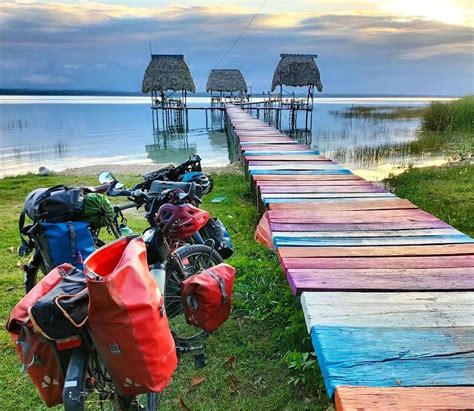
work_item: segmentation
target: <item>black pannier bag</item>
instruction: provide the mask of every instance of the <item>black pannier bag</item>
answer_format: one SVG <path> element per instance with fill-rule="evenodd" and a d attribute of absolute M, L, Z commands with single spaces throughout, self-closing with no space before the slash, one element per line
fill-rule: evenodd
<path fill-rule="evenodd" d="M 77 268 L 73 268 L 68 272 L 64 273 L 61 279 L 56 286 L 43 296 L 33 305 L 28 310 L 30 319 L 36 331 L 45 337 L 52 340 L 59 340 L 67 338 L 77 334 L 84 325 L 88 317 L 89 296 L 86 279 L 84 273 Z"/>
<path fill-rule="evenodd" d="M 201 235 L 204 241 L 211 239 L 215 242 L 215 248 L 218 253 L 225 259 L 230 257 L 233 253 L 233 247 L 230 235 L 224 224 L 217 218 L 211 218 L 207 223 L 199 232 Z"/>
<path fill-rule="evenodd" d="M 26 197 L 25 202 L 24 209 L 29 218 L 36 222 L 40 221 L 59 222 L 71 221 L 76 219 L 84 212 L 84 196 L 83 189 L 79 188 L 69 188 L 63 185 L 59 185 L 49 188 L 40 188 L 33 191 Z"/>

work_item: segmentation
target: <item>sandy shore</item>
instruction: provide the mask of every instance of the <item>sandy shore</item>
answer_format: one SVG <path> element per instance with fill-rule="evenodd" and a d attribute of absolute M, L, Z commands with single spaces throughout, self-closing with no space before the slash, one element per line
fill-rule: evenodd
<path fill-rule="evenodd" d="M 105 170 L 110 171 L 114 174 L 119 175 L 143 175 L 148 172 L 159 169 L 159 168 L 168 165 L 166 164 L 142 164 L 139 163 L 135 164 L 117 164 L 97 165 L 89 166 L 67 169 L 56 174 L 81 176 L 98 175 L 100 172 Z M 242 173 L 239 163 L 235 163 L 221 167 L 203 167 L 203 170 L 211 174 L 224 173 L 233 173 L 237 174 Z"/>

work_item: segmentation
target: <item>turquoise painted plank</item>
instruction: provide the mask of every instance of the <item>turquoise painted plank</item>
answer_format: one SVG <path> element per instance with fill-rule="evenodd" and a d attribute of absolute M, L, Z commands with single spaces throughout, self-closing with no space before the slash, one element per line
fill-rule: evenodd
<path fill-rule="evenodd" d="M 325 237 L 316 238 L 288 237 L 281 237 L 275 236 L 273 240 L 275 247 L 290 246 L 300 247 L 315 246 L 323 247 L 338 246 L 374 246 L 419 245 L 442 244 L 473 243 L 474 239 L 464 234 L 455 234 L 453 235 L 414 236 L 410 237 L 354 237 L 343 238 Z"/>
<path fill-rule="evenodd" d="M 329 396 L 333 396 L 336 387 L 344 385 L 349 386 L 407 387 L 416 386 L 459 386 L 474 385 L 474 328 L 469 327 L 429 328 L 351 327 L 313 326 L 311 333 L 311 337 Z"/>
<path fill-rule="evenodd" d="M 343 167 L 337 164 L 325 163 L 319 162 L 312 164 L 304 164 L 296 165 L 286 164 L 283 162 L 279 165 L 266 165 L 268 166 L 263 165 L 259 166 L 251 165 L 247 167 L 250 172 L 264 170 L 262 171 L 271 170 L 290 170 L 292 171 L 305 170 L 334 169 L 335 170 L 340 169 L 344 169 Z"/>
<path fill-rule="evenodd" d="M 332 170 L 256 170 L 248 172 L 252 175 L 309 175 L 345 175 L 352 174 L 351 170 L 343 169 L 334 169 Z"/>
<path fill-rule="evenodd" d="M 319 151 L 313 150 L 296 151 L 292 150 L 280 150 L 276 151 L 245 151 L 245 156 L 249 156 L 270 155 L 278 155 L 285 154 L 292 155 L 297 154 L 295 155 L 306 154 L 312 154 L 319 155 L 320 153 Z"/>

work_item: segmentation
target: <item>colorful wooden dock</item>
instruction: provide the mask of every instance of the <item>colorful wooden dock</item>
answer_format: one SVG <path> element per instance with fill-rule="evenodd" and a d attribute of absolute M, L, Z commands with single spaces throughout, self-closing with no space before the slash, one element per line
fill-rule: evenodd
<path fill-rule="evenodd" d="M 293 293 L 300 297 L 307 325 L 324 379 L 328 395 L 334 397 L 337 410 L 474 409 L 474 240 L 414 205 L 361 178 L 307 146 L 252 117 L 236 106 L 229 104 L 226 108 L 226 123 L 230 140 L 241 159 L 256 195 L 260 211 L 268 210 L 268 218 L 274 246 Z"/>

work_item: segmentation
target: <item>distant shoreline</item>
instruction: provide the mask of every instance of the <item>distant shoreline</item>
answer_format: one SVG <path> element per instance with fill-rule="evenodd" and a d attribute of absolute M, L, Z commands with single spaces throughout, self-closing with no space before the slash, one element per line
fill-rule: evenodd
<path fill-rule="evenodd" d="M 149 95 L 140 92 L 118 91 L 86 90 L 48 90 L 26 89 L 14 89 L 0 88 L 0 95 L 7 96 L 96 96 L 137 97 L 149 97 Z M 367 98 L 371 97 L 376 98 L 454 98 L 462 97 L 455 95 L 447 95 L 411 94 L 375 94 L 353 93 L 325 93 L 316 95 L 317 98 L 352 98 Z M 209 97 L 210 93 L 200 92 L 195 93 L 189 93 L 188 96 L 195 97 Z M 252 97 L 263 97 L 264 93 L 253 93 Z"/>

